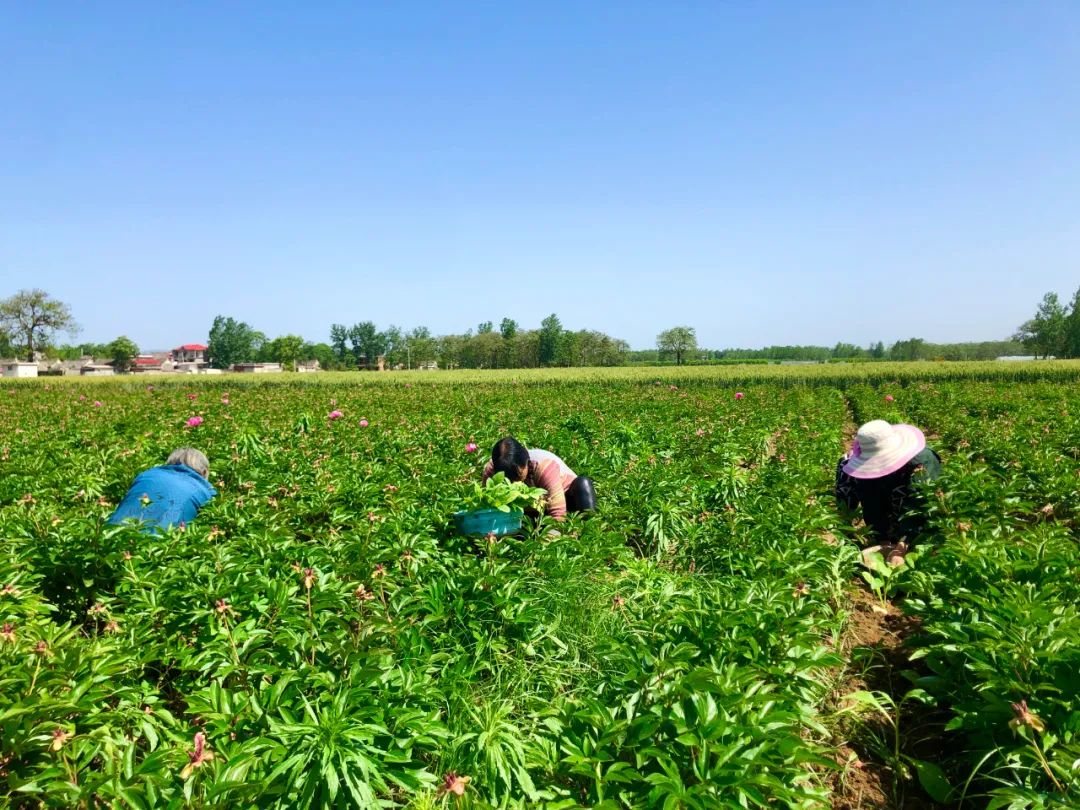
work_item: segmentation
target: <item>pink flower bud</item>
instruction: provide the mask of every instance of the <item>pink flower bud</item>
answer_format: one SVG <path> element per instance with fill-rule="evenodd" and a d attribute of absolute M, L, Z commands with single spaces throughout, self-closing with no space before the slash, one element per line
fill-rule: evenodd
<path fill-rule="evenodd" d="M 194 416 L 189 418 L 186 423 L 188 427 L 197 427 L 203 423 L 203 417 L 199 416 Z"/>
<path fill-rule="evenodd" d="M 465 445 L 465 452 L 469 453 L 473 453 L 477 451 L 478 447 L 476 443 L 470 442 Z"/>
<path fill-rule="evenodd" d="M 745 395 L 743 392 L 736 392 L 734 396 L 736 400 L 740 400 L 744 399 Z"/>
<path fill-rule="evenodd" d="M 885 401 L 890 403 L 895 401 L 894 397 L 891 395 L 886 395 L 885 397 Z"/>
<path fill-rule="evenodd" d="M 339 410 L 332 410 L 328 415 L 329 420 L 335 420 L 341 418 L 344 414 Z"/>
<path fill-rule="evenodd" d="M 364 428 L 368 427 L 369 423 L 367 419 L 363 418 L 359 421 L 359 426 Z"/>

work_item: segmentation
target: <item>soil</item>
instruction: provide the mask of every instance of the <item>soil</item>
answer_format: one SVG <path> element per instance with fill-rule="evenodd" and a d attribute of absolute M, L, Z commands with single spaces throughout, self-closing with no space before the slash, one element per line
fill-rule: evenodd
<path fill-rule="evenodd" d="M 906 640 L 919 629 L 920 620 L 904 613 L 890 602 L 882 607 L 876 597 L 864 588 L 856 586 L 849 592 L 850 600 L 848 626 L 839 651 L 856 665 L 836 692 L 839 709 L 844 695 L 859 690 L 880 691 L 898 699 L 910 688 L 910 683 L 900 673 L 914 668 L 904 647 Z M 893 799 L 894 773 L 888 765 L 877 758 L 871 747 L 856 739 L 838 740 L 835 758 L 843 769 L 834 779 L 832 806 L 835 810 L 930 810 L 939 806 L 924 796 L 912 784 L 897 792 L 901 797 L 899 803 Z M 883 719 L 875 730 L 873 716 L 867 714 L 862 721 L 872 729 L 871 733 L 888 731 Z M 910 730 L 915 719 L 906 709 L 901 715 L 901 731 Z M 919 751 L 916 755 L 931 760 L 940 759 L 933 752 Z M 911 712 L 923 711 L 925 720 L 925 708 L 919 707 Z"/>

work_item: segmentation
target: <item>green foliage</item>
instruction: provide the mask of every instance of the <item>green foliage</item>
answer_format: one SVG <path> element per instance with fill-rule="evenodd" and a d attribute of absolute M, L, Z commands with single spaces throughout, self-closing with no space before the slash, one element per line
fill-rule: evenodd
<path fill-rule="evenodd" d="M 234 364 L 254 361 L 265 341 L 264 336 L 245 323 L 236 321 L 233 317 L 216 316 L 209 332 L 207 356 L 210 363 L 215 368 L 226 369 Z"/>
<path fill-rule="evenodd" d="M 126 336 L 120 336 L 107 346 L 107 352 L 112 361 L 115 370 L 120 373 L 125 373 L 130 371 L 139 352 L 138 346 Z"/>
<path fill-rule="evenodd" d="M 686 326 L 677 326 L 660 333 L 657 337 L 657 348 L 661 355 L 674 355 L 677 364 L 681 364 L 685 355 L 697 350 L 697 342 L 695 328 Z"/>
<path fill-rule="evenodd" d="M 509 482 L 504 473 L 499 472 L 485 481 L 483 485 L 476 483 L 470 496 L 466 499 L 462 508 L 467 510 L 482 509 L 496 509 L 503 512 L 509 512 L 513 510 L 538 509 L 547 493 L 545 489 L 530 487 L 523 482 Z"/>
<path fill-rule="evenodd" d="M 421 382 L 438 375 L 312 375 L 312 380 L 175 380 L 12 382 L 0 418 L 0 775 L 13 806 L 385 807 L 829 807 L 835 741 L 826 721 L 834 712 L 833 680 L 844 665 L 844 593 L 856 576 L 858 551 L 830 539 L 843 531 L 828 492 L 850 405 L 859 419 L 880 414 L 886 392 L 897 415 L 928 429 L 947 464 L 927 502 L 933 531 L 914 566 L 893 574 L 881 588 L 922 620 L 909 691 L 890 698 L 871 688 L 848 712 L 882 717 L 881 754 L 911 789 L 983 806 L 1066 807 L 1077 794 L 1080 565 L 1075 537 L 1080 425 L 1074 394 L 1080 363 L 1040 363 L 1029 366 L 881 364 L 865 367 L 612 369 L 451 374 L 446 385 Z M 586 518 L 570 515 L 553 539 L 546 519 L 479 549 L 446 527 L 446 516 L 474 494 L 484 460 L 464 447 L 512 427 L 597 480 L 603 509 Z M 156 539 L 104 523 L 136 473 L 191 443 L 208 452 L 218 495 L 192 524 Z M 916 711 L 940 712 L 948 724 L 939 759 L 897 747 Z"/>
<path fill-rule="evenodd" d="M 0 331 L 8 337 L 9 344 L 16 343 L 25 348 L 27 360 L 34 361 L 34 351 L 46 347 L 54 331 L 73 333 L 79 329 L 67 304 L 51 298 L 45 291 L 38 289 L 24 289 L 9 297 L 0 301 Z"/>

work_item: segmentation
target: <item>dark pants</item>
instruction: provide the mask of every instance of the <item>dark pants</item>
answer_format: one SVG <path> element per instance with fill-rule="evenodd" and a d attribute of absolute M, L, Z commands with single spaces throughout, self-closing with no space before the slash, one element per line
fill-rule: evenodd
<path fill-rule="evenodd" d="M 596 507 L 596 496 L 592 479 L 584 476 L 577 476 L 565 493 L 567 512 L 581 512 L 594 511 Z"/>

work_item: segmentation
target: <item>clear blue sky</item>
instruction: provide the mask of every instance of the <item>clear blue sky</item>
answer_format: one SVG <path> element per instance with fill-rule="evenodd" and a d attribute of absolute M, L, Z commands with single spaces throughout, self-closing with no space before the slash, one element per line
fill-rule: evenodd
<path fill-rule="evenodd" d="M 510 315 L 529 328 L 554 311 L 568 328 L 596 327 L 644 349 L 671 324 L 692 324 L 706 347 L 886 340 L 918 336 L 937 341 L 1002 338 L 1031 314 L 1048 289 L 1069 297 L 1080 283 L 1080 2 L 1064 2 L 640 3 L 16 3 L 0 5 L 0 297 L 34 285 L 71 304 L 85 340 L 105 341 L 124 333 L 148 350 L 204 339 L 215 313 L 234 315 L 272 336 L 290 332 L 325 341 L 331 322 L 421 325 L 444 334 Z"/>

